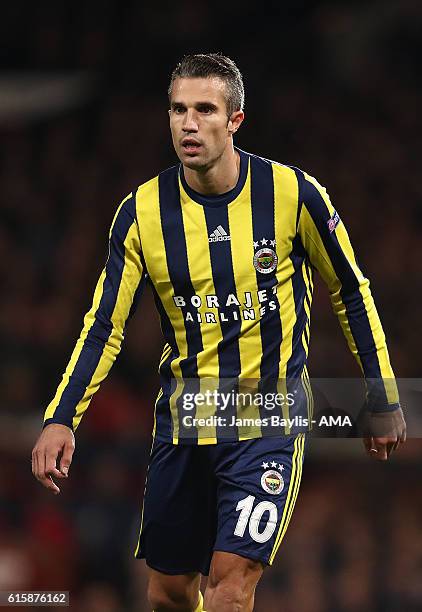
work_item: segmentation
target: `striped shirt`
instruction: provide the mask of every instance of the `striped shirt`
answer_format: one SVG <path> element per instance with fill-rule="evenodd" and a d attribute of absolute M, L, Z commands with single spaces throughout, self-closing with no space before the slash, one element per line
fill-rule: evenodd
<path fill-rule="evenodd" d="M 133 313 L 146 283 L 152 288 L 165 342 L 159 366 L 161 387 L 155 405 L 154 434 L 159 440 L 175 443 L 216 443 L 225 439 L 238 440 L 266 436 L 265 427 L 258 425 L 229 424 L 239 411 L 235 403 L 225 408 L 226 424 L 207 418 L 221 413 L 216 402 L 200 403 L 197 393 L 215 392 L 262 388 L 287 392 L 299 381 L 303 399 L 292 406 L 287 403 L 276 407 L 281 417 L 311 416 L 312 399 L 306 366 L 310 337 L 310 320 L 314 269 L 318 270 L 327 285 L 333 306 L 350 348 L 367 380 L 379 381 L 372 396 L 374 410 L 396 409 L 399 399 L 384 335 L 367 280 L 359 268 L 346 230 L 325 189 L 311 176 L 297 168 L 273 162 L 237 149 L 240 155 L 240 172 L 237 184 L 231 191 L 218 196 L 206 197 L 195 192 L 187 185 L 181 164 L 167 169 L 126 197 L 117 210 L 109 235 L 109 255 L 96 287 L 91 308 L 85 317 L 82 331 L 57 391 L 45 413 L 45 424 L 60 423 L 76 429 L 94 394 L 109 371 L 120 350 L 128 320 Z M 242 415 L 256 421 L 265 415 L 263 406 L 250 402 L 242 408 Z M 185 415 L 196 418 L 195 425 L 184 423 Z M 194 401 L 187 408 L 186 397 L 190 394 Z M 287 424 L 283 433 L 295 433 Z"/>

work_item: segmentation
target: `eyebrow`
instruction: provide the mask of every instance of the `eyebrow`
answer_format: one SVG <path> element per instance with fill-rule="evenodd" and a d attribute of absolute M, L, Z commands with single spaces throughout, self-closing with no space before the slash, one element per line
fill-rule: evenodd
<path fill-rule="evenodd" d="M 195 103 L 195 108 L 207 107 L 212 109 L 213 110 L 217 110 L 217 106 L 213 103 L 208 101 L 201 101 Z M 171 107 L 172 109 L 181 108 L 181 107 L 186 108 L 186 106 L 183 102 L 179 102 L 175 101 L 171 103 Z"/>

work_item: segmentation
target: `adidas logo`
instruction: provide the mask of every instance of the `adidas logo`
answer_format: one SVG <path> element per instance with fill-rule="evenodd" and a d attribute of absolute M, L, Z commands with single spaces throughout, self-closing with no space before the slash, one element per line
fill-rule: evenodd
<path fill-rule="evenodd" d="M 219 225 L 210 235 L 208 239 L 210 241 L 209 242 L 230 241 L 231 237 L 227 233 L 221 225 Z"/>

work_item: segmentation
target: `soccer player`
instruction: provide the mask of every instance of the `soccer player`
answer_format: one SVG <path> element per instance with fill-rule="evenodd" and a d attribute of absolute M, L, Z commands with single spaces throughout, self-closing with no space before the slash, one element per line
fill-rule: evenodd
<path fill-rule="evenodd" d="M 173 71 L 169 89 L 171 135 L 180 164 L 166 170 L 128 195 L 118 208 L 109 233 L 109 254 L 80 336 L 55 396 L 45 411 L 44 428 L 32 452 L 33 473 L 42 484 L 56 494 L 61 491 L 53 480 L 67 477 L 74 449 L 74 431 L 120 350 L 126 325 L 147 282 L 153 291 L 165 342 L 160 364 L 161 387 L 156 400 L 153 437 L 136 558 L 145 558 L 149 569 L 149 599 L 154 611 L 252 611 L 255 588 L 265 566 L 271 565 L 288 527 L 300 486 L 306 438 L 312 411 L 312 399 L 306 366 L 314 268 L 320 272 L 329 289 L 333 308 L 366 380 L 368 391 L 368 414 L 365 443 L 369 455 L 384 460 L 405 438 L 405 425 L 384 336 L 366 278 L 359 268 L 343 223 L 324 188 L 312 176 L 297 168 L 276 163 L 233 147 L 233 137 L 244 120 L 244 92 L 241 74 L 232 60 L 218 53 L 186 56 Z M 269 406 L 254 399 L 267 390 L 280 401 Z M 201 574 L 209 575 L 204 604 L 199 588 Z M 269 412 L 280 419 L 274 428 L 268 424 Z M 253 399 L 240 403 L 241 391 L 244 399 L 253 388 Z M 305 427 L 294 424 L 290 417 L 301 417 Z M 385 423 L 384 432 L 373 429 L 373 424 Z"/>

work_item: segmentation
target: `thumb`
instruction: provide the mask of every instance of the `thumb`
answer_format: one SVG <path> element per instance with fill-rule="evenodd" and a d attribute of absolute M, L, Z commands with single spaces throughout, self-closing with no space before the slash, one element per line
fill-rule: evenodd
<path fill-rule="evenodd" d="M 67 444 L 64 447 L 62 456 L 60 462 L 60 471 L 67 477 L 68 473 L 72 460 L 74 448 L 71 445 Z"/>

